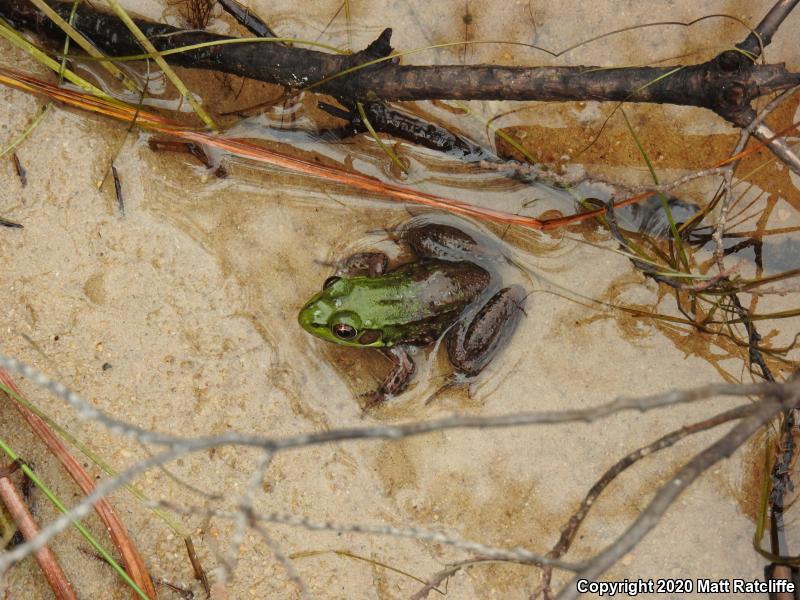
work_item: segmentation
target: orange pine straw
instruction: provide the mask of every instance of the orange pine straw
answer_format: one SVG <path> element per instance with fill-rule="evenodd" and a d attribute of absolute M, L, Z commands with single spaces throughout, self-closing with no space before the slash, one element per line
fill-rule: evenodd
<path fill-rule="evenodd" d="M 154 586 L 145 566 L 144 561 L 123 523 L 105 497 L 95 502 L 94 509 L 104 523 L 113 542 L 119 551 L 123 565 L 131 578 L 148 597 L 155 600 L 156 594 Z M 87 495 L 95 490 L 95 481 L 69 451 L 62 441 L 43 420 L 12 396 L 8 396 L 14 405 L 33 430 L 59 460 L 65 469 L 80 488 Z M 0 381 L 22 398 L 22 393 L 11 377 L 4 369 L 0 368 Z M 134 591 L 133 597 L 138 598 Z"/>
<path fill-rule="evenodd" d="M 39 531 L 22 495 L 9 477 L 0 477 L 0 498 L 26 541 L 33 539 L 38 535 Z M 78 600 L 70 582 L 64 573 L 54 553 L 45 545 L 33 553 L 46 579 L 52 590 L 56 600 Z"/>
<path fill-rule="evenodd" d="M 296 172 L 316 176 L 368 192 L 402 201 L 425 205 L 451 212 L 494 222 L 517 225 L 538 230 L 547 231 L 603 215 L 606 209 L 602 208 L 569 216 L 543 220 L 470 204 L 383 182 L 371 176 L 286 155 L 265 148 L 239 138 L 226 138 L 213 134 L 186 128 L 157 114 L 139 110 L 124 104 L 61 88 L 14 70 L 0 67 L 0 83 L 31 93 L 44 95 L 58 102 L 125 121 L 135 120 L 141 127 L 183 140 L 216 147 L 236 155 Z M 717 168 L 758 151 L 764 144 L 758 143 L 734 156 L 719 162 L 711 168 Z M 639 202 L 658 192 L 645 192 L 614 203 L 614 209 Z M 799 121 L 777 135 L 784 135 L 797 127 Z"/>

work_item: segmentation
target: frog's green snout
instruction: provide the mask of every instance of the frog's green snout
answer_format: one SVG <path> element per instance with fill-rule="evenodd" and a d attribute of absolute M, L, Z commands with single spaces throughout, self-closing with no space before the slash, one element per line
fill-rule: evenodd
<path fill-rule="evenodd" d="M 365 330 L 361 318 L 354 311 L 341 310 L 335 300 L 329 302 L 327 296 L 323 291 L 308 302 L 300 311 L 298 315 L 298 322 L 302 328 L 314 336 L 337 344 L 357 347 L 372 346 L 382 346 L 380 330 Z"/>
<path fill-rule="evenodd" d="M 328 330 L 328 321 L 331 311 L 325 304 L 321 302 L 319 297 L 315 296 L 301 309 L 298 315 L 298 322 L 303 329 L 315 335 L 320 335 L 319 330 Z"/>

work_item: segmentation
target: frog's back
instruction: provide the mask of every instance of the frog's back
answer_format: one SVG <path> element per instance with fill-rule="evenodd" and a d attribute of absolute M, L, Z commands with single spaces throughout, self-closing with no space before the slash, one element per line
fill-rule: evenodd
<path fill-rule="evenodd" d="M 350 279 L 351 288 L 346 302 L 354 307 L 370 306 L 370 316 L 374 326 L 406 325 L 450 315 L 455 316 L 490 284 L 490 275 L 486 270 L 470 262 L 450 262 L 434 260 L 424 260 L 401 266 L 379 277 L 355 277 Z M 343 304 L 342 309 L 349 308 Z"/>

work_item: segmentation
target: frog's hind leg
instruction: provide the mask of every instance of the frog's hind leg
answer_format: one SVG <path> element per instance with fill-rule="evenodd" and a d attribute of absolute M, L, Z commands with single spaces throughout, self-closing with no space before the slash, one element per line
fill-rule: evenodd
<path fill-rule="evenodd" d="M 514 285 L 500 290 L 469 320 L 460 320 L 447 335 L 446 342 L 449 360 L 457 370 L 469 376 L 477 375 L 494 357 L 510 338 L 519 323 L 527 293 L 521 286 Z"/>
<path fill-rule="evenodd" d="M 411 227 L 405 231 L 404 237 L 415 255 L 424 258 L 432 258 L 449 261 L 469 261 L 477 257 L 483 257 L 497 259 L 503 257 L 500 249 L 483 242 L 478 238 L 455 227 L 437 223 L 431 223 L 415 227 Z"/>
<path fill-rule="evenodd" d="M 387 356 L 393 363 L 393 368 L 383 381 L 378 389 L 370 395 L 369 399 L 363 409 L 366 411 L 385 401 L 391 396 L 395 396 L 403 392 L 408 386 L 413 376 L 416 369 L 415 364 L 408 352 L 408 348 L 402 344 L 382 349 L 383 354 Z"/>

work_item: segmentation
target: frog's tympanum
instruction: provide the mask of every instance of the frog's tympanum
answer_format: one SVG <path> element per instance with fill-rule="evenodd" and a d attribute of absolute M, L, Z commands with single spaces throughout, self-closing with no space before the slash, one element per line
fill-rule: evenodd
<path fill-rule="evenodd" d="M 390 373 L 371 397 L 367 406 L 372 406 L 402 392 L 408 385 L 416 369 L 408 347 L 429 345 L 443 335 L 450 361 L 456 370 L 469 376 L 477 375 L 491 360 L 516 328 L 526 295 L 524 289 L 516 285 L 502 288 L 492 266 L 503 260 L 503 254 L 489 242 L 451 226 L 435 222 L 408 227 L 401 235 L 417 259 L 387 270 L 388 256 L 377 252 L 357 253 L 343 261 L 336 274 L 325 281 L 323 288 L 305 304 L 298 316 L 299 324 L 314 336 L 345 346 L 380 349 L 395 363 Z"/>

